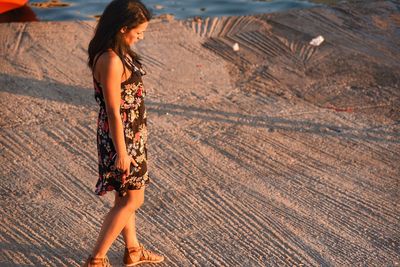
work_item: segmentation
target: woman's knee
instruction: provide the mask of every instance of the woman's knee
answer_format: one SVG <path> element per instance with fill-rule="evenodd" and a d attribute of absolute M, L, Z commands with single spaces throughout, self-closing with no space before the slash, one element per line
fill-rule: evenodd
<path fill-rule="evenodd" d="M 144 190 L 143 188 L 139 190 L 129 190 L 127 194 L 123 197 L 119 197 L 117 194 L 115 200 L 115 205 L 121 205 L 126 207 L 130 209 L 132 212 L 136 210 L 142 206 L 144 202 Z"/>
<path fill-rule="evenodd" d="M 127 208 L 128 206 L 130 210 L 134 211 L 138 209 L 142 206 L 144 202 L 144 198 L 143 196 L 139 196 L 139 197 L 132 198 L 128 198 L 128 200 L 126 204 Z"/>

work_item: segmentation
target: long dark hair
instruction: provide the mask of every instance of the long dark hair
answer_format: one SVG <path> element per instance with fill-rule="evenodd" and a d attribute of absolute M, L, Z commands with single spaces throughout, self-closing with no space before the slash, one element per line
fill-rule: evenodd
<path fill-rule="evenodd" d="M 126 27 L 128 31 L 133 28 L 134 28 L 143 23 L 150 21 L 152 17 L 151 13 L 140 0 L 114 0 L 108 4 L 103 13 L 96 27 L 94 36 L 90 42 L 88 48 L 88 65 L 93 72 L 95 67 L 93 66 L 96 55 L 105 51 L 110 48 L 118 55 L 123 63 L 125 73 L 125 67 L 128 66 L 127 62 L 124 56 L 127 53 L 133 60 L 137 60 L 141 64 L 140 59 L 141 57 L 136 53 L 123 41 L 122 34 L 119 29 Z"/>

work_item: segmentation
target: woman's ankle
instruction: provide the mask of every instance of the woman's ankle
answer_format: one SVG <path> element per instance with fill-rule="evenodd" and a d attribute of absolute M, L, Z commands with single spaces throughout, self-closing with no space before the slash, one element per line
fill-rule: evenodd
<path fill-rule="evenodd" d="M 140 244 L 139 242 L 135 243 L 130 243 L 129 245 L 125 244 L 125 247 L 128 248 L 137 248 L 141 245 Z"/>
<path fill-rule="evenodd" d="M 106 257 L 106 254 L 98 253 L 94 253 L 92 254 L 91 255 L 91 259 L 102 259 Z"/>

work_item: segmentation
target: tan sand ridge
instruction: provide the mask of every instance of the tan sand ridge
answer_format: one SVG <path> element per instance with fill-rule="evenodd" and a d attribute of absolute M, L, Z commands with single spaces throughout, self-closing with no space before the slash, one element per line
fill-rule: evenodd
<path fill-rule="evenodd" d="M 137 236 L 147 247 L 167 256 L 163 266 L 398 266 L 400 262 L 400 211 L 399 207 L 400 153 L 400 4 L 395 1 L 359 2 L 360 3 L 271 14 L 178 21 L 161 17 L 150 22 L 146 38 L 134 48 L 141 54 L 148 72 L 143 81 L 148 91 L 147 100 L 149 131 L 149 167 L 152 183 L 146 190 L 145 203 L 137 213 Z M 0 266 L 79 266 L 95 242 L 103 217 L 113 203 L 113 193 L 99 198 L 93 193 L 97 175 L 96 127 L 98 107 L 94 99 L 91 76 L 86 64 L 86 49 L 93 32 L 94 22 L 79 21 L 0 24 L 0 110 L 1 238 Z M 121 236 L 107 254 L 114 266 L 122 266 L 123 241 Z M 308 43 L 321 34 L 325 41 L 317 47 Z M 231 49 L 236 42 L 240 51 Z"/>

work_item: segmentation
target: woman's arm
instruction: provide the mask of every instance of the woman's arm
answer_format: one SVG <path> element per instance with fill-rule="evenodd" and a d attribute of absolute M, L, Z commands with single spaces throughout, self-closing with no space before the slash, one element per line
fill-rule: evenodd
<path fill-rule="evenodd" d="M 137 163 L 127 153 L 124 134 L 124 129 L 120 113 L 121 93 L 121 82 L 123 71 L 123 64 L 119 57 L 115 53 L 110 51 L 101 55 L 98 61 L 99 75 L 100 76 L 99 80 L 102 85 L 104 98 L 111 136 L 117 155 L 115 163 L 116 168 L 123 170 L 124 174 L 122 178 L 124 183 L 125 177 L 130 173 L 130 165 L 131 161 L 137 167 Z"/>
<path fill-rule="evenodd" d="M 101 55 L 102 58 L 99 58 L 99 70 L 100 82 L 102 85 L 108 120 L 111 136 L 118 156 L 122 157 L 127 155 L 124 136 L 124 131 L 120 113 L 121 91 L 120 92 L 121 79 L 123 72 L 123 66 L 119 57 L 113 52 L 109 52 Z"/>

